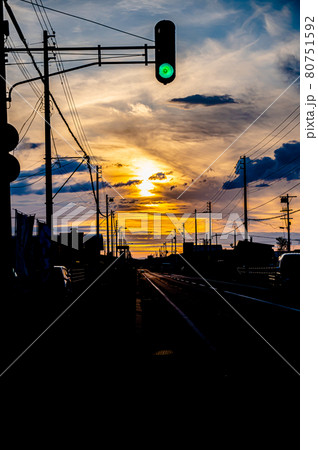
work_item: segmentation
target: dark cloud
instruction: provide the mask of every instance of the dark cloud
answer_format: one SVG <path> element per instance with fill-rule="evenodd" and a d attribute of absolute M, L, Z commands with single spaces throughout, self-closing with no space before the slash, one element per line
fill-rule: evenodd
<path fill-rule="evenodd" d="M 26 180 L 21 180 L 20 182 L 16 182 L 11 184 L 11 192 L 13 195 L 20 196 L 26 195 L 32 193 L 31 189 L 31 185 L 29 185 L 24 181 Z"/>
<path fill-rule="evenodd" d="M 300 177 L 300 143 L 297 141 L 292 141 L 288 143 L 285 143 L 279 148 L 274 151 L 274 158 L 269 157 L 265 157 L 258 159 L 251 160 L 250 158 L 246 157 L 247 171 L 247 182 L 249 183 L 257 181 L 261 181 L 260 186 L 266 186 L 268 182 L 285 178 L 287 181 L 301 178 Z M 223 189 L 243 188 L 243 172 L 238 165 L 236 171 L 237 177 L 232 181 L 228 181 L 223 184 Z"/>
<path fill-rule="evenodd" d="M 45 177 L 45 166 L 44 164 L 32 170 L 22 170 L 17 180 L 11 184 L 12 193 L 19 196 L 31 194 L 40 195 L 45 194 L 45 188 L 34 189 L 33 185 Z M 52 167 L 52 172 L 54 176 L 61 175 L 68 175 L 74 172 L 74 171 L 79 165 L 79 161 L 62 161 L 55 162 Z M 82 183 L 70 184 L 70 182 L 63 187 L 63 192 L 86 191 L 91 189 L 91 183 Z M 87 166 L 83 163 L 77 170 L 77 172 L 83 172 L 87 171 Z"/>
<path fill-rule="evenodd" d="M 212 106 L 217 105 L 233 103 L 238 103 L 237 101 L 233 99 L 230 95 L 227 94 L 218 96 L 208 96 L 197 94 L 189 96 L 182 98 L 174 98 L 170 100 L 171 101 L 169 102 L 180 103 L 184 104 L 188 106 L 195 105 Z"/>
<path fill-rule="evenodd" d="M 299 57 L 297 57 L 293 55 L 289 55 L 281 60 L 280 59 L 279 66 L 280 70 L 287 76 L 288 80 L 293 81 L 300 75 L 300 64 Z"/>
<path fill-rule="evenodd" d="M 17 149 L 19 151 L 34 149 L 36 149 L 42 146 L 44 144 L 40 143 L 30 142 L 28 138 L 26 137 L 18 144 Z"/>
<path fill-rule="evenodd" d="M 262 183 L 255 185 L 255 187 L 267 187 L 270 185 L 267 183 Z"/>
<path fill-rule="evenodd" d="M 79 191 L 83 192 L 88 191 L 92 191 L 92 185 L 90 181 L 85 181 L 87 182 L 79 182 L 72 184 L 66 184 L 61 191 L 61 193 L 72 192 L 79 192 Z M 36 193 L 38 192 L 33 192 L 32 190 L 32 193 Z"/>
<path fill-rule="evenodd" d="M 176 185 L 172 185 L 171 187 L 170 185 L 170 190 L 172 190 L 176 188 L 177 186 Z"/>
<path fill-rule="evenodd" d="M 84 160 L 80 167 L 79 165 L 81 161 L 80 160 L 76 161 L 69 161 L 61 160 L 63 161 L 59 161 L 53 166 L 53 171 L 56 175 L 59 174 L 63 175 L 64 174 L 70 174 L 76 170 L 76 172 L 83 172 L 87 171 L 87 166 Z M 93 171 L 94 173 L 94 168 Z"/>
<path fill-rule="evenodd" d="M 142 180 L 130 180 L 126 182 L 120 182 L 116 184 L 112 185 L 115 187 L 123 187 L 128 186 L 141 184 L 142 182 Z"/>
<path fill-rule="evenodd" d="M 117 162 L 118 163 L 114 163 L 113 166 L 119 168 L 126 167 L 130 167 L 126 164 L 124 164 Z"/>
<path fill-rule="evenodd" d="M 71 174 L 79 165 L 80 161 L 67 161 L 63 160 L 65 161 L 60 161 L 55 163 L 52 167 L 52 171 L 54 175 L 60 175 Z M 19 176 L 18 181 L 32 177 L 34 180 L 37 176 L 41 176 L 45 175 L 45 166 L 43 163 L 41 166 L 31 170 L 25 170 L 21 171 Z M 87 170 L 87 166 L 84 162 L 77 170 L 77 172 L 83 172 Z"/>
<path fill-rule="evenodd" d="M 167 178 L 165 174 L 166 173 L 161 172 L 157 172 L 159 173 L 154 174 L 149 177 L 149 180 L 162 180 Z"/>

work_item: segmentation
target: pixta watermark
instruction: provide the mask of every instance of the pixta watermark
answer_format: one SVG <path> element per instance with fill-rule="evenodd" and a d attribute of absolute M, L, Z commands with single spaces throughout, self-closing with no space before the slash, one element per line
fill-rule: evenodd
<path fill-rule="evenodd" d="M 193 214 L 187 213 L 180 215 L 168 213 L 122 212 L 118 211 L 113 214 L 113 218 L 109 213 L 108 221 L 106 217 L 100 217 L 99 228 L 100 234 L 107 235 L 107 225 L 108 227 L 108 235 L 113 235 L 118 234 L 122 240 L 132 236 L 141 236 L 146 237 L 150 240 L 169 240 L 174 238 L 177 233 L 181 235 L 185 241 L 194 241 L 196 234 L 200 236 L 204 236 L 208 239 L 216 235 L 220 241 L 227 240 L 229 236 L 235 233 L 238 238 L 240 236 L 245 237 L 245 228 L 241 216 L 237 213 L 231 213 L 222 229 L 220 222 L 223 218 L 221 213 L 198 213 L 194 216 Z M 69 203 L 55 212 L 52 219 L 52 226 L 53 234 L 52 239 L 76 249 L 79 249 L 80 243 L 84 243 L 94 235 L 96 234 L 96 211 L 82 206 L 78 206 L 74 203 Z M 214 230 L 215 225 L 219 228 L 216 234 Z M 78 232 L 82 229 L 82 235 Z"/>

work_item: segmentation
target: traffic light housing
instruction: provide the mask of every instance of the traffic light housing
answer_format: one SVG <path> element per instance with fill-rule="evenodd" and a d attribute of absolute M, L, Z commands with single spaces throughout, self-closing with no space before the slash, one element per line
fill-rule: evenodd
<path fill-rule="evenodd" d="M 175 52 L 175 26 L 173 22 L 168 20 L 162 20 L 156 24 L 155 29 L 155 63 L 156 77 L 158 81 L 164 84 L 170 83 L 174 80 L 176 75 Z"/>
<path fill-rule="evenodd" d="M 0 126 L 1 147 L 3 151 L 3 165 L 5 168 L 4 175 L 7 179 L 10 184 L 13 181 L 19 176 L 20 172 L 20 166 L 19 162 L 10 152 L 15 149 L 19 142 L 19 135 L 16 129 L 10 123 L 6 123 Z"/>

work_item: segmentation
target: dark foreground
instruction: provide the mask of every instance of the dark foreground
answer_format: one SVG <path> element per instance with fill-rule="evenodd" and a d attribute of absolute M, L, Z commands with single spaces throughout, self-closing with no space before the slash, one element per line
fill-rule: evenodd
<path fill-rule="evenodd" d="M 266 443 L 267 448 L 299 449 L 299 333 L 299 313 L 293 305 L 287 305 L 283 298 L 279 307 L 271 302 L 267 290 L 217 284 L 218 294 L 199 279 L 136 270 L 123 264 L 116 264 L 87 289 L 83 287 L 69 299 L 57 298 L 53 291 L 40 293 L 27 299 L 6 297 L 1 318 L 1 386 L 7 392 L 28 391 L 52 402 L 52 397 L 68 407 L 74 407 L 73 398 L 78 402 L 87 402 L 99 407 L 110 422 L 126 421 L 142 430 L 143 435 L 148 429 L 154 440 L 159 428 L 161 434 L 170 429 L 170 443 L 173 439 L 196 438 L 196 448 L 235 448 L 229 443 L 235 442 L 237 447 L 259 449 Z"/>

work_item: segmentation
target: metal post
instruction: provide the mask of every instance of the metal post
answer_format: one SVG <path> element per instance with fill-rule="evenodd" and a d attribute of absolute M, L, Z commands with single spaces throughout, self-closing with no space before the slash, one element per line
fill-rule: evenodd
<path fill-rule="evenodd" d="M 211 214 L 212 210 L 211 206 L 211 202 L 209 200 L 208 205 L 209 221 L 209 245 L 211 248 L 212 240 L 212 221 Z"/>
<path fill-rule="evenodd" d="M 248 239 L 248 226 L 247 207 L 247 185 L 246 166 L 246 157 L 244 154 L 243 159 L 243 168 L 244 188 L 244 219 L 245 237 L 245 241 L 249 240 Z"/>
<path fill-rule="evenodd" d="M 97 239 L 99 239 L 99 167 L 97 164 L 96 169 L 96 231 Z"/>
<path fill-rule="evenodd" d="M 195 208 L 195 246 L 197 246 L 197 211 Z"/>
<path fill-rule="evenodd" d="M 113 257 L 114 255 L 114 250 L 113 235 L 113 212 L 112 209 L 110 214 L 111 218 L 111 251 Z"/>
<path fill-rule="evenodd" d="M 45 167 L 46 189 L 46 221 L 48 228 L 52 229 L 53 203 L 52 196 L 53 198 L 52 189 L 52 171 L 51 142 L 51 135 L 50 112 L 50 102 L 49 79 L 49 68 L 48 45 L 48 34 L 46 30 L 44 30 L 43 33 L 44 75 L 44 98 L 45 120 Z"/>
<path fill-rule="evenodd" d="M 287 251 L 290 252 L 291 245 L 290 236 L 290 211 L 289 204 L 290 198 L 289 200 L 289 196 L 287 193 L 287 232 L 288 238 L 287 236 L 288 241 L 287 246 Z"/>
<path fill-rule="evenodd" d="M 106 228 L 107 244 L 107 255 L 109 255 L 109 222 L 108 205 L 108 196 L 106 193 Z"/>
<path fill-rule="evenodd" d="M 115 224 L 115 255 L 117 259 L 118 256 L 118 222 L 116 219 Z"/>
<path fill-rule="evenodd" d="M 4 246 L 1 259 L 1 281 L 3 281 L 3 287 L 7 281 L 10 271 L 12 261 L 10 259 L 12 254 L 11 243 L 12 234 L 11 225 L 11 210 L 10 187 L 10 181 L 4 172 L 0 178 L 0 189 L 2 217 L 0 223 L 0 232 L 2 242 Z M 5 51 L 4 43 L 5 33 L 5 28 L 3 18 L 3 1 L 1 0 L 0 11 L 0 126 L 5 127 L 7 123 L 6 89 Z M 4 171 L 6 166 L 5 161 L 7 150 L 5 148 L 1 150 L 6 154 L 2 155 Z"/>
<path fill-rule="evenodd" d="M 177 253 L 177 240 L 176 233 L 176 229 L 174 230 L 175 232 L 174 240 L 175 242 L 175 247 L 174 252 L 176 256 Z"/>
<path fill-rule="evenodd" d="M 291 242 L 290 233 L 291 223 L 290 212 L 292 211 L 290 208 L 290 201 L 291 199 L 296 197 L 297 196 L 292 196 L 288 194 L 285 196 L 281 196 L 281 203 L 286 203 L 286 209 L 283 208 L 281 212 L 285 212 L 286 214 L 286 216 L 284 216 L 284 220 L 288 221 L 287 222 L 286 226 L 287 230 L 287 251 L 290 252 L 291 248 Z"/>

